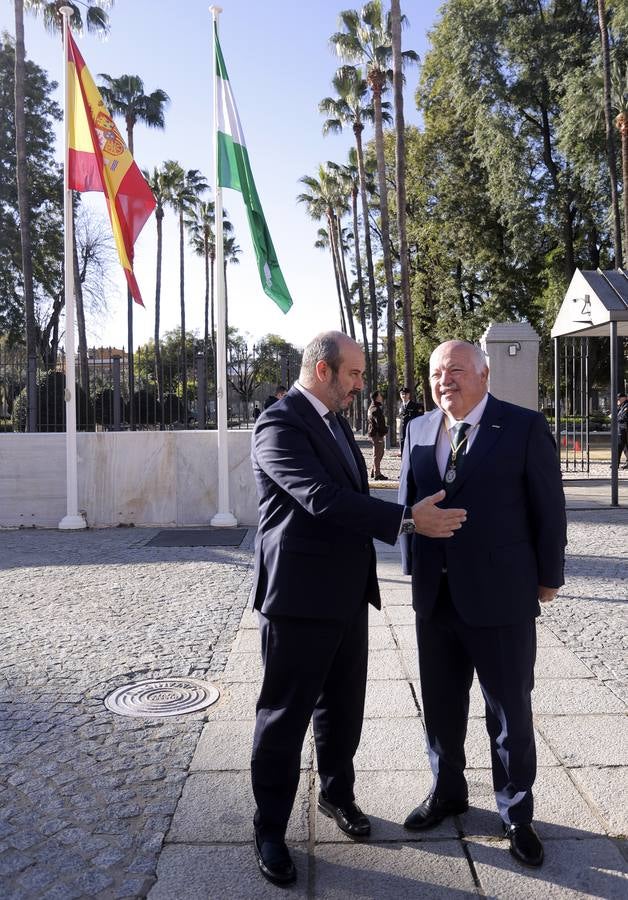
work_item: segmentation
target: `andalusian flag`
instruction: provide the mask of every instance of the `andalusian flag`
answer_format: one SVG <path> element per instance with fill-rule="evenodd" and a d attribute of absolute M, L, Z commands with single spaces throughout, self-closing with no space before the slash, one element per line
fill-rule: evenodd
<path fill-rule="evenodd" d="M 218 38 L 217 30 L 215 25 L 215 34 L 217 87 L 217 119 L 216 123 L 218 150 L 218 186 L 240 191 L 243 195 L 263 289 L 285 313 L 292 307 L 292 300 L 282 275 L 254 182 L 245 141 Z"/>
<path fill-rule="evenodd" d="M 97 191 L 105 194 L 115 242 L 121 264 L 124 270 L 131 293 L 136 302 L 143 305 L 139 289 L 133 271 L 134 244 L 142 228 L 156 205 L 154 197 L 105 106 L 101 96 L 68 29 L 68 69 L 69 105 L 67 112 L 68 126 L 68 188 L 80 191 Z"/>

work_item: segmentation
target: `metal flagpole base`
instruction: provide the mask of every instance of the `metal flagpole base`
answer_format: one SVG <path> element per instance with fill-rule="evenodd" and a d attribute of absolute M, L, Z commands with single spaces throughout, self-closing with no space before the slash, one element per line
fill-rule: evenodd
<path fill-rule="evenodd" d="M 74 515 L 66 515 L 59 523 L 58 528 L 61 530 L 79 530 L 84 529 L 88 526 L 84 518 L 85 517 Z"/>
<path fill-rule="evenodd" d="M 211 520 L 210 525 L 214 527 L 233 527 L 237 526 L 237 519 L 229 512 L 220 513 L 219 511 Z"/>

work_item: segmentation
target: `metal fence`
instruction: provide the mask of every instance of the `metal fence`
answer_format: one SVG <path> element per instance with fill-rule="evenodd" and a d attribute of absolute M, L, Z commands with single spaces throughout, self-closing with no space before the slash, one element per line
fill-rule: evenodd
<path fill-rule="evenodd" d="M 173 353 L 170 345 L 160 347 L 160 353 L 138 350 L 134 355 L 134 393 L 130 397 L 128 356 L 125 351 L 114 348 L 94 348 L 76 358 L 76 406 L 77 428 L 82 431 L 216 428 L 216 385 L 214 355 L 210 347 L 207 351 L 191 349 L 185 356 Z M 255 346 L 231 348 L 227 357 L 228 383 L 227 398 L 229 427 L 248 427 L 254 420 L 254 412 L 279 383 L 289 384 L 297 378 L 301 358 L 297 351 L 278 352 L 275 360 L 264 357 L 264 381 L 259 378 L 259 356 Z M 9 350 L 0 346 L 0 431 L 27 431 L 27 358 L 23 348 Z M 65 430 L 65 355 L 60 352 L 54 369 L 40 368 L 36 373 L 34 396 L 38 432 L 61 432 Z"/>

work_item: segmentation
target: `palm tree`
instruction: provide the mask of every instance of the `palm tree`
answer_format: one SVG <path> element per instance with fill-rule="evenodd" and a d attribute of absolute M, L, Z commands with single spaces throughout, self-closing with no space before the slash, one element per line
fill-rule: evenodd
<path fill-rule="evenodd" d="M 16 141 L 16 170 L 24 291 L 28 377 L 27 387 L 28 403 L 27 425 L 29 432 L 37 429 L 37 412 L 34 398 L 38 334 L 35 312 L 32 263 L 30 199 L 26 138 L 25 83 L 24 0 L 14 0 L 16 37 L 15 54 L 15 119 Z M 61 6 L 68 5 L 73 11 L 70 21 L 73 28 L 78 31 L 82 30 L 83 21 L 79 7 L 75 3 L 49 2 L 42 0 L 26 0 L 26 9 L 43 17 L 46 28 L 51 31 L 62 31 L 62 18 L 58 11 Z M 108 17 L 100 6 L 90 4 L 86 6 L 85 19 L 88 31 L 104 32 L 108 31 Z"/>
<path fill-rule="evenodd" d="M 347 209 L 346 198 L 343 194 L 340 181 L 335 173 L 327 167 L 320 165 L 318 171 L 318 178 L 311 176 L 304 176 L 298 179 L 310 189 L 310 193 L 302 193 L 297 196 L 297 202 L 302 202 L 306 204 L 310 216 L 316 220 L 326 218 L 331 252 L 335 270 L 340 284 L 346 312 L 347 322 L 351 337 L 355 338 L 355 330 L 353 322 L 349 292 L 343 269 L 341 255 L 342 251 L 339 240 L 338 225 L 338 219 Z"/>
<path fill-rule="evenodd" d="M 360 188 L 359 168 L 357 162 L 357 152 L 355 148 L 350 148 L 348 156 L 348 163 L 340 166 L 332 162 L 328 162 L 328 167 L 337 169 L 340 177 L 345 183 L 351 198 L 353 229 L 354 253 L 358 299 L 358 304 L 364 349 L 367 381 L 367 392 L 369 396 L 374 389 L 369 345 L 367 331 L 364 291 L 362 280 L 362 270 L 357 199 Z"/>
<path fill-rule="evenodd" d="M 155 376 L 160 407 L 162 418 L 161 427 L 164 428 L 163 415 L 163 382 L 161 360 L 160 325 L 160 311 L 163 243 L 163 222 L 165 211 L 164 207 L 170 195 L 171 187 L 171 180 L 169 174 L 165 167 L 159 168 L 155 167 L 151 173 L 143 169 L 143 175 L 150 187 L 156 202 L 155 213 L 157 236 L 156 262 L 155 297 L 154 328 L 155 362 Z"/>
<path fill-rule="evenodd" d="M 405 126 L 403 104 L 403 65 L 401 53 L 401 37 L 402 19 L 399 0 L 391 0 L 391 8 L 390 12 L 393 62 L 393 85 L 395 116 L 395 141 L 396 151 L 395 156 L 397 225 L 399 238 L 400 278 L 403 318 L 404 362 L 404 383 L 413 391 L 415 382 L 413 328 L 409 273 L 409 261 L 406 222 L 405 153 Z"/>
<path fill-rule="evenodd" d="M 347 333 L 346 320 L 344 312 L 342 294 L 338 274 L 334 264 L 334 274 L 339 306 L 339 313 L 342 333 Z M 331 250 L 330 238 L 327 229 L 323 228 L 319 228 L 317 232 L 317 239 L 313 245 L 317 249 Z"/>
<path fill-rule="evenodd" d="M 225 324 L 228 329 L 228 300 L 227 277 L 227 264 L 238 265 L 239 261 L 238 257 L 242 252 L 233 235 L 223 235 L 223 257 L 225 297 Z"/>
<path fill-rule="evenodd" d="M 397 376 L 396 371 L 396 316 L 393 277 L 383 133 L 382 95 L 390 78 L 389 64 L 392 54 L 392 41 L 389 16 L 384 17 L 381 0 L 370 0 L 360 11 L 346 10 L 340 13 L 339 19 L 345 30 L 334 34 L 329 40 L 339 56 L 349 62 L 365 62 L 367 83 L 371 89 L 374 109 L 375 139 L 379 189 L 380 219 L 387 297 L 388 415 L 389 421 L 393 421 L 396 411 Z M 419 59 L 414 51 L 405 51 L 402 55 L 404 60 Z M 391 433 L 391 444 L 396 445 L 395 434 Z"/>
<path fill-rule="evenodd" d="M 367 102 L 368 87 L 360 69 L 350 66 L 342 66 L 331 81 L 338 97 L 325 97 L 319 104 L 319 111 L 329 116 L 323 125 L 323 134 L 339 132 L 345 126 L 350 126 L 354 134 L 356 145 L 356 152 L 363 223 L 372 326 L 370 379 L 372 384 L 376 384 L 377 376 L 378 333 L 378 317 L 372 246 L 369 226 L 367 189 L 362 136 L 365 122 L 374 122 L 373 104 Z M 383 106 L 383 116 L 388 117 L 387 109 L 388 104 Z M 365 343 L 365 353 L 368 353 L 368 347 Z M 356 254 L 358 246 L 356 242 Z"/>
<path fill-rule="evenodd" d="M 139 76 L 125 75 L 115 78 L 101 72 L 99 76 L 105 82 L 98 87 L 111 115 L 123 118 L 125 122 L 127 135 L 127 145 L 132 156 L 134 152 L 134 127 L 139 122 L 150 128 L 164 129 L 164 109 L 169 101 L 168 95 L 162 89 L 157 89 L 150 94 L 145 94 L 143 81 Z M 134 429 L 134 402 L 133 313 L 133 297 L 127 287 L 127 315 L 129 366 L 128 370 L 130 402 L 130 428 Z"/>
<path fill-rule="evenodd" d="M 182 397 L 187 420 L 187 370 L 186 347 L 185 314 L 185 270 L 184 239 L 185 217 L 190 215 L 203 193 L 207 190 L 209 186 L 206 180 L 199 170 L 194 169 L 185 171 L 177 162 L 171 160 L 164 162 L 164 170 L 167 175 L 169 186 L 167 202 L 177 214 L 179 222 L 180 280 L 181 337 Z"/>
<path fill-rule="evenodd" d="M 216 257 L 215 236 L 215 209 L 213 201 L 201 201 L 192 210 L 184 222 L 190 235 L 190 243 L 196 254 L 203 257 L 205 270 L 205 302 L 204 325 L 204 342 L 205 354 L 211 346 L 212 358 L 215 358 L 214 297 L 214 266 Z M 233 231 L 233 226 L 228 217 L 227 211 L 223 208 L 223 246 Z M 237 245 L 233 245 L 230 249 L 230 261 L 237 262 L 235 255 L 241 252 Z"/>

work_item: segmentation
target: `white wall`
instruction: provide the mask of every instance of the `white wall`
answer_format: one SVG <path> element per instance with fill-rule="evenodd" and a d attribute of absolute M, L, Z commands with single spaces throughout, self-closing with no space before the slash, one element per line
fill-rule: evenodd
<path fill-rule="evenodd" d="M 87 525 L 97 527 L 124 524 L 169 526 L 208 525 L 217 510 L 217 433 L 213 431 L 158 432 L 80 433 L 78 439 L 79 508 L 86 511 Z M 56 527 L 66 512 L 65 434 L 2 434 L 0 438 L 0 527 L 28 526 Z M 258 506 L 250 459 L 251 430 L 233 430 L 228 433 L 230 464 L 230 496 L 231 510 L 241 525 L 256 525 L 258 516 Z"/>

